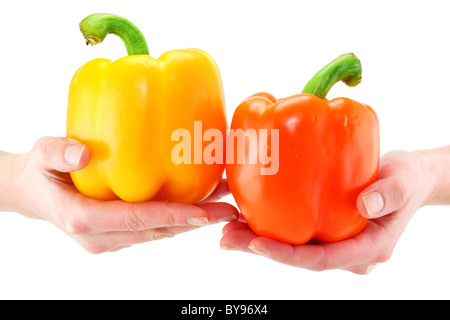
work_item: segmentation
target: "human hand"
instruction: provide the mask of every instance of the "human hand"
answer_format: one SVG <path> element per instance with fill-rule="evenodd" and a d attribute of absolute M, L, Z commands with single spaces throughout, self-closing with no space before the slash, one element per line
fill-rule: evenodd
<path fill-rule="evenodd" d="M 82 143 L 70 138 L 60 138 L 46 137 L 37 141 L 30 153 L 17 155 L 0 153 L 0 168 L 4 169 L 0 178 L 0 187 L 5 188 L 4 199 L 0 199 L 0 210 L 16 211 L 28 217 L 47 220 L 64 231 L 79 243 L 83 248 L 92 253 L 99 253 L 118 250 L 135 244 L 173 236 L 206 225 L 219 222 L 235 220 L 238 216 L 238 212 L 232 205 L 225 203 L 211 203 L 230 193 L 225 180 L 221 183 L 209 198 L 196 205 L 191 205 L 162 201 L 151 201 L 143 203 L 128 203 L 120 200 L 114 201 L 101 201 L 88 198 L 79 193 L 73 184 L 68 172 L 79 170 L 86 166 L 90 158 L 90 152 Z"/>
<path fill-rule="evenodd" d="M 332 243 L 293 245 L 257 236 L 244 221 L 231 222 L 223 228 L 223 236 L 221 240 L 221 247 L 230 250 L 238 250 L 258 254 L 287 265 L 318 271 L 333 269 L 342 269 L 358 274 L 368 274 L 377 264 L 389 260 L 397 242 L 411 218 L 420 207 L 428 203 L 434 188 L 434 179 L 426 171 L 429 166 L 425 163 L 421 152 L 414 152 L 394 151 L 383 156 L 380 162 L 379 180 L 374 183 L 361 192 L 357 199 L 357 208 L 362 215 L 370 219 L 365 229 L 358 235 L 350 239 Z"/>

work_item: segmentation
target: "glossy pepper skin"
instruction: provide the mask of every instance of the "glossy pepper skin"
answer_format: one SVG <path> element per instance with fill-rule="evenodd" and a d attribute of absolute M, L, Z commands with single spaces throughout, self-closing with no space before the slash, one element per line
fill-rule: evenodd
<path fill-rule="evenodd" d="M 342 240 L 356 235 L 364 229 L 367 220 L 358 213 L 356 206 L 356 198 L 363 189 L 377 179 L 379 162 L 379 125 L 377 116 L 373 109 L 367 105 L 345 98 L 339 98 L 329 101 L 323 98 L 335 82 L 342 80 L 352 87 L 360 81 L 361 70 L 359 60 L 352 54 L 346 54 L 337 58 L 318 73 L 308 84 L 302 93 L 278 100 L 269 93 L 258 93 L 244 100 L 237 108 L 233 117 L 230 129 L 279 129 L 279 164 L 278 173 L 271 175 L 261 175 L 260 168 L 268 165 L 245 163 L 241 164 L 227 162 L 227 177 L 230 189 L 245 219 L 253 231 L 258 235 L 293 244 L 303 244 L 313 239 L 322 242 L 332 242 Z M 257 149 L 247 144 L 245 158 L 249 159 L 253 153 L 257 153 Z"/>
<path fill-rule="evenodd" d="M 201 121 L 203 130 L 216 127 L 225 136 L 227 125 L 221 76 L 218 67 L 210 55 L 200 49 L 172 50 L 155 59 L 149 56 L 145 39 L 131 22 L 115 15 L 95 14 L 83 20 L 79 25 L 89 44 L 99 43 L 109 33 L 118 34 L 124 41 L 129 55 L 116 61 L 100 58 L 88 62 L 76 72 L 70 84 L 67 120 L 67 135 L 85 143 L 91 150 L 91 160 L 87 167 L 71 174 L 74 184 L 80 192 L 90 197 L 104 200 L 121 199 L 131 202 L 139 202 L 153 199 L 175 201 L 185 203 L 197 203 L 209 195 L 221 180 L 224 168 L 224 163 L 202 164 L 187 163 L 175 164 L 171 157 L 172 148 L 180 142 L 172 139 L 172 133 L 179 128 L 187 129 L 194 136 L 194 121 Z"/>

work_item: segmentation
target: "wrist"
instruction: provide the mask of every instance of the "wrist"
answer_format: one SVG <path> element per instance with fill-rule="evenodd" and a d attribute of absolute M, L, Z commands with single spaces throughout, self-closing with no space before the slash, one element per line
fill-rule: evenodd
<path fill-rule="evenodd" d="M 0 211 L 17 211 L 19 203 L 18 194 L 20 194 L 20 181 L 21 173 L 20 166 L 23 162 L 21 160 L 22 156 L 17 154 L 12 154 L 0 151 Z"/>
<path fill-rule="evenodd" d="M 450 158 L 450 147 L 443 147 L 443 148 L 419 150 L 414 152 L 420 164 L 421 169 L 423 173 L 423 191 L 427 190 L 424 205 L 449 204 L 450 202 L 450 175 L 447 168 Z"/>

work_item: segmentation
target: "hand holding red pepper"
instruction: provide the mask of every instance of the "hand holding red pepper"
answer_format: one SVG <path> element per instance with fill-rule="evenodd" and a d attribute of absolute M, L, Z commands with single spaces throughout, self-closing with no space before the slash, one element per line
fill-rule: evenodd
<path fill-rule="evenodd" d="M 383 157 L 378 179 L 378 119 L 371 108 L 348 99 L 341 98 L 330 101 L 323 100 L 327 92 L 335 82 L 342 80 L 353 86 L 359 82 L 361 72 L 359 62 L 353 55 L 343 55 L 322 69 L 306 86 L 302 94 L 279 100 L 268 94 L 257 94 L 245 100 L 238 108 L 234 116 L 231 128 L 255 125 L 280 128 L 280 171 L 274 176 L 257 176 L 250 165 L 227 165 L 227 174 L 231 190 L 246 222 L 233 222 L 224 227 L 221 245 L 224 249 L 239 250 L 256 253 L 282 263 L 318 271 L 338 268 L 361 274 L 369 273 L 376 264 L 389 259 L 400 235 L 417 209 L 429 201 L 434 181 L 429 177 L 437 177 L 428 173 L 429 167 L 421 153 L 394 152 Z M 312 241 L 306 244 L 312 238 L 319 240 L 321 244 Z M 249 147 L 247 156 L 253 151 Z"/>
<path fill-rule="evenodd" d="M 365 274 L 373 270 L 376 264 L 384 262 L 390 259 L 397 242 L 410 220 L 419 208 L 425 205 L 450 203 L 450 173 L 447 169 L 450 157 L 450 146 L 443 148 L 411 152 L 395 151 L 387 154 L 381 158 L 379 180 L 370 185 L 358 195 L 357 206 L 360 214 L 370 219 L 365 229 L 358 235 L 350 239 L 332 243 L 293 245 L 258 236 L 243 222 L 231 222 L 224 227 L 221 242 L 222 248 L 229 250 L 239 250 L 261 255 L 281 263 L 317 271 L 332 269 L 342 269 L 358 274 Z"/>

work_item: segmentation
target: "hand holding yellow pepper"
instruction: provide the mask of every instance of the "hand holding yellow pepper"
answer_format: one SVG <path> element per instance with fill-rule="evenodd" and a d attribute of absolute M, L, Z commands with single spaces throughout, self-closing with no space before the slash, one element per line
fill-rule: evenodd
<path fill-rule="evenodd" d="M 92 14 L 79 24 L 88 44 L 94 45 L 102 41 L 108 33 L 117 34 L 124 42 L 129 55 L 116 61 L 100 58 L 88 62 L 76 72 L 70 85 L 67 121 L 67 135 L 86 144 L 91 152 L 91 161 L 87 167 L 71 174 L 74 184 L 81 193 L 94 198 L 108 200 L 120 198 L 130 202 L 139 202 L 153 199 L 174 201 L 186 203 L 197 203 L 209 195 L 221 180 L 224 168 L 223 160 L 211 164 L 203 163 L 174 163 L 171 158 L 172 149 L 178 142 L 172 140 L 172 132 L 181 128 L 194 133 L 194 121 L 201 121 L 202 129 L 206 131 L 211 128 L 218 129 L 225 137 L 227 126 L 222 83 L 219 69 L 210 55 L 198 49 L 175 50 L 167 52 L 157 59 L 149 57 L 146 41 L 136 26 L 126 19 L 111 14 Z"/>

